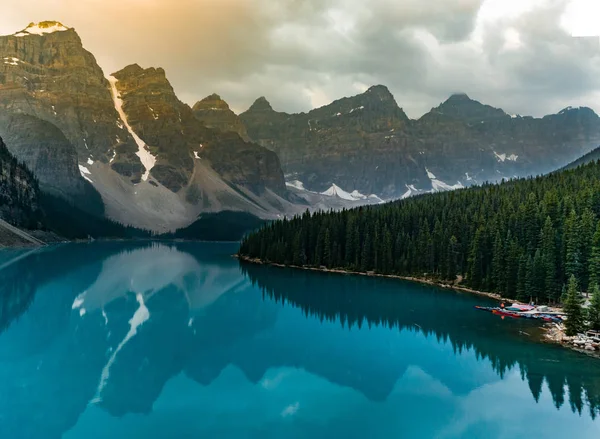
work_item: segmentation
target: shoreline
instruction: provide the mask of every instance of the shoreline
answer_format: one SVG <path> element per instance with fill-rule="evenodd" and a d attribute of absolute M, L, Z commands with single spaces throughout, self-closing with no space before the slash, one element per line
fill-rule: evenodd
<path fill-rule="evenodd" d="M 246 256 L 235 254 L 234 257 L 241 261 L 261 265 L 265 265 L 283 268 L 289 268 L 326 273 L 333 273 L 349 275 L 356 275 L 370 277 L 395 279 L 428 285 L 460 292 L 472 294 L 510 303 L 521 303 L 516 300 L 504 298 L 499 294 L 480 291 L 452 284 L 436 281 L 430 279 L 405 276 L 380 274 L 372 272 L 358 272 L 339 269 L 334 269 L 311 267 L 307 267 L 292 265 L 287 265 L 263 261 L 257 258 L 251 258 Z M 540 328 L 544 331 L 543 337 L 536 341 L 542 343 L 557 345 L 570 350 L 596 358 L 600 358 L 600 351 L 591 352 L 577 347 L 570 343 L 573 337 L 567 337 L 563 330 L 555 323 L 543 323 Z"/>

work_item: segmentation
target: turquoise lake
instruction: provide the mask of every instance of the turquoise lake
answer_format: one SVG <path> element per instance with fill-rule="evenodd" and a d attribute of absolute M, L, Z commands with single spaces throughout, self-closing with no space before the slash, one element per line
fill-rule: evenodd
<path fill-rule="evenodd" d="M 600 361 L 551 345 L 534 342 L 541 329 L 531 322 L 499 318 L 473 309 L 473 305 L 494 303 L 485 298 L 396 280 L 320 273 L 242 264 L 230 256 L 238 249 L 235 244 L 108 243 L 62 245 L 33 251 L 0 250 L 0 439 L 162 438 L 600 438 Z"/>

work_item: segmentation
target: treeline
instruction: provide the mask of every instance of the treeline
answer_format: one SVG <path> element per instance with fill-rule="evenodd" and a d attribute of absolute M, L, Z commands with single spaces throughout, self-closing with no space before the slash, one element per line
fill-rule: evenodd
<path fill-rule="evenodd" d="M 42 215 L 38 205 L 38 196 L 39 186 L 37 181 L 33 174 L 23 164 L 19 163 L 15 157 L 13 157 L 0 138 L 0 218 L 4 219 L 9 222 L 24 227 L 35 227 L 41 219 Z"/>
<path fill-rule="evenodd" d="M 582 291 L 587 291 L 600 281 L 600 163 L 591 163 L 578 168 L 545 176 L 418 197 L 378 206 L 333 212 L 306 213 L 290 220 L 286 219 L 269 224 L 244 238 L 240 250 L 241 255 L 276 263 L 344 269 L 355 271 L 433 278 L 449 281 L 463 279 L 462 283 L 475 289 L 500 293 L 506 297 L 527 301 L 531 299 L 553 303 L 565 298 L 567 281 L 573 276 Z"/>

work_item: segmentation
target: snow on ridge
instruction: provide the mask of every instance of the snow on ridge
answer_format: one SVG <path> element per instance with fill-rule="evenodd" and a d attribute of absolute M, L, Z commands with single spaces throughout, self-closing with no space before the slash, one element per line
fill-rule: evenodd
<path fill-rule="evenodd" d="M 305 191 L 307 190 L 304 186 L 303 182 L 302 182 L 298 180 L 292 180 L 294 181 L 286 182 L 286 186 L 291 187 L 292 187 L 299 190 Z"/>
<path fill-rule="evenodd" d="M 200 159 L 200 157 L 197 151 L 194 151 L 194 158 L 196 159 Z"/>
<path fill-rule="evenodd" d="M 142 180 L 147 181 L 151 170 L 156 163 L 156 157 L 151 154 L 143 140 L 137 135 L 129 124 L 127 117 L 123 109 L 123 102 L 118 92 L 116 85 L 118 81 L 114 76 L 107 77 L 111 87 L 112 95 L 115 107 L 125 127 L 134 139 L 138 147 L 138 151 L 136 154 L 140 159 L 146 170 L 142 177 Z M 119 125 L 118 121 L 116 125 Z"/>
<path fill-rule="evenodd" d="M 354 190 L 350 195 L 356 199 L 366 199 L 367 197 L 359 192 L 358 190 Z"/>
<path fill-rule="evenodd" d="M 428 176 L 431 181 L 432 187 L 432 192 L 448 191 L 451 190 L 460 189 L 464 188 L 461 182 L 458 182 L 454 185 L 450 185 L 442 181 L 437 179 L 435 175 L 425 168 Z"/>
<path fill-rule="evenodd" d="M 356 201 L 356 198 L 355 198 L 349 193 L 345 191 L 335 184 L 332 184 L 332 185 L 329 189 L 324 192 L 320 193 L 323 195 L 330 196 L 336 196 L 342 199 L 350 201 Z"/>
<path fill-rule="evenodd" d="M 384 204 L 385 202 L 386 201 L 382 199 L 375 194 L 372 194 L 367 197 L 369 200 L 373 200 L 377 202 L 379 204 Z"/>
<path fill-rule="evenodd" d="M 450 191 L 453 190 L 459 189 L 463 189 L 465 187 L 461 184 L 463 183 L 458 182 L 454 185 L 449 185 L 446 183 L 442 181 L 433 178 L 432 183 L 432 192 Z"/>
<path fill-rule="evenodd" d="M 57 22 L 42 22 L 38 23 L 31 23 L 27 28 L 13 35 L 19 37 L 23 37 L 31 35 L 41 35 L 53 33 L 57 32 L 61 32 L 70 30 L 71 29 Z"/>
<path fill-rule="evenodd" d="M 361 106 L 350 110 L 349 114 L 354 112 L 355 111 L 363 110 L 364 108 L 364 106 Z"/>
<path fill-rule="evenodd" d="M 330 188 L 320 194 L 323 195 L 333 197 L 337 197 L 349 201 L 356 201 L 373 200 L 380 204 L 386 202 L 375 194 L 373 194 L 366 196 L 361 193 L 357 190 L 354 190 L 351 194 L 341 188 L 334 183 Z"/>
<path fill-rule="evenodd" d="M 407 191 L 399 198 L 402 200 L 410 197 L 419 193 L 420 191 L 413 185 L 404 184 L 406 185 Z"/>

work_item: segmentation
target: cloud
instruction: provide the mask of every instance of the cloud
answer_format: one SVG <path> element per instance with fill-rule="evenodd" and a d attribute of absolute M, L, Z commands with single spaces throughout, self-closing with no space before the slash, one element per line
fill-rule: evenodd
<path fill-rule="evenodd" d="M 107 74 L 135 62 L 143 66 L 163 66 L 179 96 L 190 104 L 213 92 L 220 93 L 236 111 L 243 111 L 259 96 L 264 95 L 281 111 L 305 111 L 343 96 L 355 94 L 373 84 L 386 84 L 410 117 L 418 117 L 456 91 L 464 91 L 474 98 L 514 113 L 540 115 L 555 112 L 568 105 L 588 105 L 600 112 L 600 38 L 573 38 L 568 27 L 587 26 L 581 19 L 581 5 L 574 8 L 573 3 L 589 0 L 370 0 L 122 0 L 43 0 L 4 0 L 9 3 L 0 18 L 0 33 L 12 33 L 32 21 L 56 19 L 76 28 L 88 49 L 94 53 Z"/>

